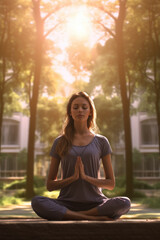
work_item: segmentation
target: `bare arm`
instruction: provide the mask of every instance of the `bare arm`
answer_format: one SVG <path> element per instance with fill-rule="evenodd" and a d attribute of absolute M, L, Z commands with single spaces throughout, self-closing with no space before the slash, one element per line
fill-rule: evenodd
<path fill-rule="evenodd" d="M 104 167 L 105 178 L 103 179 L 99 179 L 91 177 L 86 175 L 84 171 L 84 167 L 82 161 L 80 163 L 80 174 L 81 178 L 90 183 L 100 188 L 108 189 L 109 190 L 113 190 L 115 185 L 115 180 L 112 167 L 111 160 L 111 155 L 109 154 L 102 158 L 103 167 Z"/>
<path fill-rule="evenodd" d="M 78 179 L 79 177 L 79 166 L 78 161 L 76 162 L 74 175 L 65 179 L 63 179 L 57 180 L 58 169 L 59 167 L 60 161 L 57 159 L 53 157 L 52 157 L 47 181 L 47 189 L 48 191 L 52 191 L 57 190 L 63 188 L 67 186 Z"/>

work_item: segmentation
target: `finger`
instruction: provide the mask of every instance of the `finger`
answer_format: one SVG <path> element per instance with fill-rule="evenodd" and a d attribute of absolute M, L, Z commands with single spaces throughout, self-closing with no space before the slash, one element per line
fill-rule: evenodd
<path fill-rule="evenodd" d="M 81 158 L 80 159 L 80 165 L 83 166 L 83 162 Z"/>
<path fill-rule="evenodd" d="M 77 160 L 80 161 L 81 159 L 81 157 L 79 156 L 77 156 Z"/>

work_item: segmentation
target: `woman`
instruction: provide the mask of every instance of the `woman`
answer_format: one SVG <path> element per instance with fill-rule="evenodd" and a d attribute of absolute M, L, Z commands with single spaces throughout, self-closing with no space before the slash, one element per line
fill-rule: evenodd
<path fill-rule="evenodd" d="M 67 108 L 67 118 L 65 127 L 62 136 L 59 136 L 54 142 L 50 152 L 51 158 L 51 163 L 47 181 L 47 189 L 50 191 L 61 189 L 59 197 L 56 199 L 52 199 L 38 196 L 33 198 L 32 202 L 32 206 L 35 212 L 41 217 L 50 220 L 110 220 L 117 219 L 122 215 L 128 212 L 130 208 L 130 200 L 125 197 L 118 197 L 110 199 L 103 195 L 100 188 L 111 190 L 115 187 L 115 180 L 111 163 L 111 147 L 106 137 L 94 133 L 93 128 L 95 125 L 95 120 L 96 114 L 94 104 L 90 97 L 84 92 L 80 92 L 77 94 L 73 94 L 68 103 Z M 103 179 L 98 178 L 100 163 L 100 158 L 102 160 L 105 178 Z M 62 174 L 63 176 L 61 180 L 57 180 L 57 175 L 60 163 L 61 163 Z"/>

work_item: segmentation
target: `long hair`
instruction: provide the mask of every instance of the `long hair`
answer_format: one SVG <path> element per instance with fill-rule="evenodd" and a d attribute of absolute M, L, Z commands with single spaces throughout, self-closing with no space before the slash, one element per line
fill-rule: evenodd
<path fill-rule="evenodd" d="M 76 98 L 81 97 L 85 98 L 88 102 L 90 106 L 91 113 L 87 120 L 87 125 L 88 129 L 93 130 L 97 129 L 96 128 L 96 121 L 95 123 L 96 117 L 96 112 L 94 104 L 92 100 L 86 92 L 79 92 L 74 94 L 73 94 L 69 100 L 67 106 L 67 115 L 63 129 L 62 136 L 59 141 L 56 148 L 57 153 L 62 157 L 62 156 L 66 155 L 70 147 L 71 147 L 74 136 L 75 131 L 74 126 L 74 121 L 71 115 L 71 107 L 72 103 Z"/>

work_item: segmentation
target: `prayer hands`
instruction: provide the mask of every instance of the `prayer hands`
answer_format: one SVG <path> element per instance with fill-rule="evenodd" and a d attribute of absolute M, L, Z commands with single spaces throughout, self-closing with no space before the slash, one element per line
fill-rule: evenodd
<path fill-rule="evenodd" d="M 80 156 L 78 156 L 77 159 L 75 166 L 74 179 L 76 180 L 80 179 L 78 178 L 85 179 L 86 177 L 86 175 L 84 170 L 84 166 L 82 160 Z"/>

